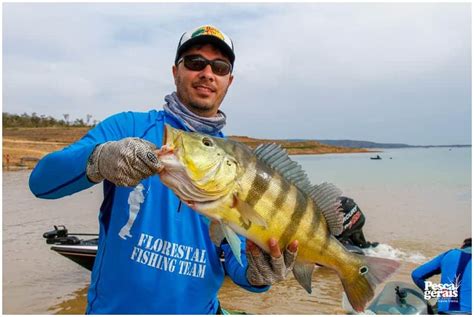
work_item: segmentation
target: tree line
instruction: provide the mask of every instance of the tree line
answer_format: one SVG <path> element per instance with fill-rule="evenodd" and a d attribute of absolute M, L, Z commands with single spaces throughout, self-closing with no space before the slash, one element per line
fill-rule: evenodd
<path fill-rule="evenodd" d="M 50 116 L 43 115 L 39 115 L 34 112 L 30 115 L 26 113 L 20 115 L 16 114 L 11 114 L 7 112 L 3 112 L 2 117 L 3 127 L 61 127 L 90 127 L 94 126 L 99 122 L 96 120 L 92 120 L 92 115 L 87 114 L 85 119 L 81 118 L 76 119 L 73 121 L 69 121 L 70 117 L 69 114 L 63 114 L 64 119 L 57 119 Z"/>

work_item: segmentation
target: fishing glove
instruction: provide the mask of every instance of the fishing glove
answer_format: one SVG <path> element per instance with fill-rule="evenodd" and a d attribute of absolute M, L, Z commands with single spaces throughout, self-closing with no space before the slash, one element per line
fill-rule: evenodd
<path fill-rule="evenodd" d="M 255 255 L 247 249 L 246 252 L 248 264 L 247 275 L 247 279 L 249 283 L 255 286 L 271 285 L 279 281 L 283 281 L 292 270 L 295 263 L 297 252 L 292 252 L 286 248 L 282 255 L 276 258 L 265 252 L 261 249 L 258 246 L 255 251 L 256 255 Z"/>
<path fill-rule="evenodd" d="M 118 186 L 136 186 L 141 180 L 157 173 L 162 167 L 161 163 L 154 152 L 156 146 L 152 143 L 142 139 L 129 137 L 118 141 L 112 141 L 101 144 L 97 146 L 89 158 L 87 166 L 87 177 L 93 182 L 97 183 L 105 179 L 113 183 Z"/>

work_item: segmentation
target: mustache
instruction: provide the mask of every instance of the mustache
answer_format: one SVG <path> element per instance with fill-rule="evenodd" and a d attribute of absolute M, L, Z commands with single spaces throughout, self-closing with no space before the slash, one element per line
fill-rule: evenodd
<path fill-rule="evenodd" d="M 217 87 L 210 81 L 206 79 L 201 79 L 193 83 L 192 86 L 194 87 L 199 86 L 203 86 L 207 88 L 213 90 L 211 91 L 216 91 L 217 89 Z"/>

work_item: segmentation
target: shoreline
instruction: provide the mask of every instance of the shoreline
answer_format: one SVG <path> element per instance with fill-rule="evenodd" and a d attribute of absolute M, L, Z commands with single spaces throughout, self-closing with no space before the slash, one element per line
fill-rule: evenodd
<path fill-rule="evenodd" d="M 31 170 L 42 157 L 50 153 L 61 149 L 80 139 L 86 134 L 90 127 L 54 127 L 36 128 L 19 127 L 15 128 L 3 128 L 3 155 L 2 162 L 3 172 L 12 172 L 20 170 Z M 245 136 L 228 136 L 229 139 L 243 143 L 253 149 L 263 143 L 276 143 L 286 149 L 290 155 L 311 155 L 334 154 L 361 153 L 367 153 L 380 152 L 361 148 L 354 148 L 326 145 L 313 140 L 297 141 L 278 140 L 268 139 L 258 139 Z"/>

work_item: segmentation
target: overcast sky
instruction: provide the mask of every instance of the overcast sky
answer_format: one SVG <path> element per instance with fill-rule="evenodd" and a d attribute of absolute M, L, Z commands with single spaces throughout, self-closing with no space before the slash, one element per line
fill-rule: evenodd
<path fill-rule="evenodd" d="M 204 24 L 213 24 L 233 38 L 236 52 L 235 79 L 221 108 L 228 116 L 225 133 L 268 138 L 348 139 L 416 144 L 471 144 L 471 4 L 347 3 L 254 4 L 186 3 L 105 4 L 3 3 L 3 111 L 20 114 L 25 112 L 62 118 L 67 113 L 72 119 L 83 118 L 90 114 L 98 121 L 120 111 L 147 111 L 154 108 L 161 109 L 165 95 L 175 90 L 171 70 L 178 40 L 183 32 Z"/>

